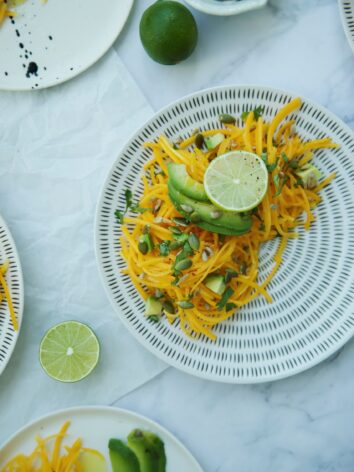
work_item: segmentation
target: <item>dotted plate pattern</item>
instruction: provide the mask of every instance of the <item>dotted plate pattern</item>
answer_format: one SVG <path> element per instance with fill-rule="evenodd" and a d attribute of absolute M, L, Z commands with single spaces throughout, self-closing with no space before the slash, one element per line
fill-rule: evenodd
<path fill-rule="evenodd" d="M 339 0 L 339 4 L 342 21 L 346 36 L 351 47 L 354 53 L 354 0 Z"/>
<path fill-rule="evenodd" d="M 218 115 L 222 112 L 240 116 L 243 111 L 264 105 L 264 118 L 269 121 L 282 106 L 295 97 L 291 94 L 273 89 L 248 86 L 214 88 L 199 92 L 178 101 L 159 112 L 132 137 L 119 156 L 107 178 L 98 205 L 96 219 L 96 250 L 98 263 L 105 289 L 122 322 L 144 346 L 169 364 L 191 374 L 210 380 L 234 383 L 254 383 L 275 380 L 296 374 L 317 364 L 339 349 L 354 334 L 354 203 L 353 183 L 354 177 L 354 136 L 349 128 L 327 110 L 305 99 L 300 109 L 288 118 L 295 119 L 297 132 L 306 140 L 330 137 L 341 146 L 335 150 L 322 150 L 316 153 L 315 162 L 325 176 L 335 171 L 338 175 L 333 183 L 322 191 L 323 201 L 315 211 L 316 219 L 308 233 L 300 229 L 300 237 L 289 241 L 283 257 L 283 264 L 269 286 L 269 292 L 273 298 L 272 305 L 259 297 L 236 313 L 233 317 L 216 327 L 217 341 L 213 342 L 203 337 L 195 341 L 184 336 L 176 321 L 172 326 L 165 320 L 155 324 L 144 318 L 144 303 L 128 277 L 120 272 L 125 264 L 119 253 L 119 239 L 121 231 L 113 212 L 118 208 L 124 208 L 124 190 L 130 188 L 137 197 L 142 191 L 141 177 L 143 165 L 151 156 L 149 150 L 142 148 L 144 142 L 154 140 L 163 133 L 171 140 L 188 137 L 197 127 L 203 130 L 220 126 Z M 260 280 L 264 279 L 271 268 L 278 242 L 274 240 L 264 245 L 260 255 Z"/>
<path fill-rule="evenodd" d="M 24 289 L 22 271 L 18 254 L 11 234 L 5 222 L 0 215 L 0 264 L 9 259 L 9 268 L 6 274 L 6 279 L 11 296 L 15 312 L 19 323 L 19 328 L 21 325 L 24 302 Z M 0 303 L 0 374 L 3 372 L 11 356 L 16 344 L 19 333 L 14 331 L 11 321 L 9 309 L 5 300 Z"/>

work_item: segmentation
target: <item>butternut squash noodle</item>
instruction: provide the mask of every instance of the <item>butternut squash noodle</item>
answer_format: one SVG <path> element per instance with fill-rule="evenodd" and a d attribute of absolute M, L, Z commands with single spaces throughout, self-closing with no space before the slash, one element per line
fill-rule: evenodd
<path fill-rule="evenodd" d="M 244 306 L 260 295 L 270 304 L 273 300 L 267 288 L 283 261 L 283 254 L 289 238 L 297 238 L 296 227 L 302 226 L 308 231 L 315 218 L 313 210 L 321 201 L 320 191 L 336 176 L 332 174 L 312 185 L 304 185 L 295 173 L 295 169 L 300 169 L 309 163 L 317 149 L 338 147 L 328 138 L 305 142 L 294 130 L 294 120 L 286 119 L 301 106 L 301 98 L 296 98 L 279 110 L 272 121 L 268 123 L 251 111 L 244 118 L 244 126 L 240 127 L 235 124 L 227 124 L 223 127 L 200 132 L 205 138 L 222 132 L 224 139 L 218 147 L 211 151 L 194 146 L 195 134 L 174 146 L 163 135 L 155 142 L 149 142 L 144 145 L 152 151 L 152 158 L 144 166 L 145 173 L 142 178 L 144 187 L 139 206 L 150 210 L 126 216 L 122 225 L 121 254 L 126 262 L 124 273 L 128 274 L 139 293 L 145 299 L 154 294 L 157 288 L 175 307 L 175 313 L 163 313 L 171 323 L 178 319 L 182 330 L 189 336 L 196 337 L 203 334 L 212 340 L 217 338 L 212 329 L 224 320 L 232 316 L 237 308 Z M 177 282 L 171 269 L 179 249 L 171 250 L 168 255 L 160 256 L 159 245 L 164 241 L 173 241 L 173 235 L 170 228 L 176 226 L 173 218 L 181 216 L 170 201 L 167 188 L 168 178 L 167 164 L 171 162 L 185 164 L 189 175 L 198 181 L 203 183 L 203 176 L 211 160 L 220 155 L 232 150 L 243 150 L 266 156 L 269 173 L 269 184 L 266 196 L 253 214 L 252 230 L 241 236 L 224 236 L 204 230 L 193 224 L 180 228 L 188 234 L 192 232 L 199 238 L 200 246 L 191 257 L 192 265 Z M 227 270 L 237 274 L 228 283 L 231 295 L 222 309 L 218 308 L 221 297 L 206 287 L 203 282 L 210 273 L 226 274 Z M 274 264 L 264 281 L 259 282 L 259 254 L 262 243 L 278 238 L 279 242 L 274 258 Z M 155 248 L 146 254 L 139 252 L 138 241 L 147 227 Z M 179 303 L 185 299 L 191 303 L 187 309 L 180 308 Z"/>

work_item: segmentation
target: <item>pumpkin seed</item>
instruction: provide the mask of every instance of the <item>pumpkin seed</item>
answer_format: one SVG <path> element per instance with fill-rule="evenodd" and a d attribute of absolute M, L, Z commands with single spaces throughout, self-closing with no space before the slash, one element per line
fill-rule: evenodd
<path fill-rule="evenodd" d="M 198 236 L 193 233 L 190 233 L 188 240 L 189 244 L 192 249 L 196 251 L 198 250 L 200 246 L 200 242 Z"/>
<path fill-rule="evenodd" d="M 219 120 L 221 123 L 228 124 L 235 124 L 236 120 L 232 115 L 224 113 L 219 115 Z"/>
<path fill-rule="evenodd" d="M 222 212 L 215 210 L 213 211 L 211 211 L 210 216 L 213 219 L 217 219 L 221 217 L 222 216 Z"/>
<path fill-rule="evenodd" d="M 187 269 L 191 267 L 192 265 L 192 261 L 189 259 L 182 259 L 182 260 L 176 263 L 174 267 L 175 270 L 178 271 L 182 271 Z"/>
<path fill-rule="evenodd" d="M 146 242 L 144 241 L 139 241 L 138 246 L 139 251 L 144 255 L 146 255 L 148 252 L 148 246 Z"/>
<path fill-rule="evenodd" d="M 167 301 L 162 302 L 162 305 L 165 311 L 170 314 L 175 314 L 176 312 L 175 308 L 173 304 L 170 300 L 165 300 Z"/>
<path fill-rule="evenodd" d="M 189 222 L 184 218 L 175 217 L 172 219 L 177 225 L 184 226 L 188 226 Z"/>
<path fill-rule="evenodd" d="M 181 301 L 177 304 L 183 309 L 187 309 L 194 308 L 194 304 L 192 302 L 185 300 Z"/>
<path fill-rule="evenodd" d="M 192 213 L 193 211 L 193 207 L 189 206 L 191 205 L 182 204 L 180 205 L 182 210 L 188 213 Z"/>
<path fill-rule="evenodd" d="M 200 133 L 198 133 L 195 137 L 195 145 L 198 149 L 202 149 L 204 144 L 204 136 Z"/>
<path fill-rule="evenodd" d="M 198 223 L 201 219 L 201 218 L 198 213 L 194 212 L 190 215 L 190 218 L 191 222 L 196 223 Z"/>

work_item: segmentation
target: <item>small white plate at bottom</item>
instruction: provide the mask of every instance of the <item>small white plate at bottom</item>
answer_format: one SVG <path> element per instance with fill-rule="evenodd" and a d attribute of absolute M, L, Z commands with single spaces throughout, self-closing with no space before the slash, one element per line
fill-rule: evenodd
<path fill-rule="evenodd" d="M 42 418 L 26 426 L 10 438 L 8 442 L 0 448 L 0 469 L 13 457 L 21 452 L 27 454 L 35 448 L 35 435 L 45 437 L 57 433 L 64 422 L 70 419 L 71 423 L 65 443 L 71 444 L 78 437 L 82 438 L 84 447 L 93 448 L 101 452 L 106 458 L 109 470 L 111 471 L 108 450 L 108 442 L 110 438 L 125 439 L 132 429 L 137 428 L 148 430 L 157 434 L 164 442 L 166 451 L 168 472 L 203 472 L 201 468 L 197 462 L 180 441 L 165 429 L 149 419 L 129 411 L 110 407 L 82 407 L 63 410 Z"/>

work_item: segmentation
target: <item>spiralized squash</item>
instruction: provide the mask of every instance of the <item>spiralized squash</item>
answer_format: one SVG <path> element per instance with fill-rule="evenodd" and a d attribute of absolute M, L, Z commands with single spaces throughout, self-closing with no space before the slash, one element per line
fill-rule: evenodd
<path fill-rule="evenodd" d="M 248 113 L 243 127 L 231 124 L 201 132 L 204 138 L 222 133 L 225 138 L 216 149 L 212 151 L 198 149 L 194 144 L 195 134 L 174 146 L 162 135 L 157 142 L 149 142 L 144 145 L 152 151 L 152 158 L 144 167 L 145 173 L 142 178 L 144 186 L 143 195 L 138 206 L 151 209 L 137 215 L 126 216 L 122 227 L 121 254 L 127 264 L 124 272 L 129 275 L 136 288 L 144 299 L 154 294 L 157 287 L 169 301 L 174 303 L 176 310 L 174 314 L 164 312 L 171 323 L 177 318 L 183 331 L 189 336 L 197 336 L 203 334 L 213 340 L 217 339 L 213 330 L 216 325 L 233 315 L 235 309 L 244 306 L 260 295 L 269 303 L 273 300 L 267 288 L 283 261 L 283 255 L 288 239 L 299 237 L 295 227 L 302 226 L 308 231 L 315 218 L 313 210 L 321 201 L 320 190 L 331 182 L 335 175 L 329 175 L 312 189 L 303 184 L 294 172 L 294 168 L 301 168 L 313 158 L 315 150 L 323 148 L 336 148 L 335 144 L 328 138 L 306 142 L 295 132 L 293 120 L 287 120 L 288 116 L 301 106 L 301 100 L 297 97 L 281 109 L 270 123 L 265 122 L 262 117 L 255 117 L 253 112 Z M 269 172 L 269 186 L 266 196 L 253 215 L 253 223 L 251 231 L 245 235 L 224 237 L 201 229 L 192 223 L 181 230 L 187 233 L 193 232 L 199 238 L 200 248 L 191 256 L 192 264 L 183 274 L 177 284 L 171 268 L 179 250 L 171 251 L 167 256 L 161 256 L 158 247 L 161 242 L 174 239 L 170 228 L 176 225 L 172 219 L 180 216 L 169 199 L 167 186 L 168 178 L 167 163 L 172 162 L 185 164 L 189 175 L 201 183 L 209 162 L 217 156 L 233 150 L 244 150 L 266 156 Z M 223 309 L 217 308 L 221 297 L 209 289 L 204 283 L 207 276 L 213 273 L 225 274 L 227 270 L 237 274 L 228 283 L 232 293 Z M 259 281 L 259 254 L 262 244 L 275 238 L 280 242 L 274 257 L 274 264 L 265 280 Z M 148 226 L 155 249 L 144 255 L 138 249 L 138 239 Z M 187 299 L 193 306 L 186 309 L 181 308 L 178 303 Z"/>
<path fill-rule="evenodd" d="M 36 441 L 37 445 L 31 454 L 27 455 L 23 454 L 19 454 L 8 462 L 1 470 L 1 472 L 82 472 L 82 467 L 80 461 L 80 457 L 82 453 L 87 452 L 98 456 L 104 460 L 104 458 L 101 453 L 93 449 L 83 448 L 81 438 L 76 439 L 71 446 L 63 446 L 63 441 L 71 424 L 67 420 L 63 425 L 58 433 L 44 438 L 37 436 Z"/>

